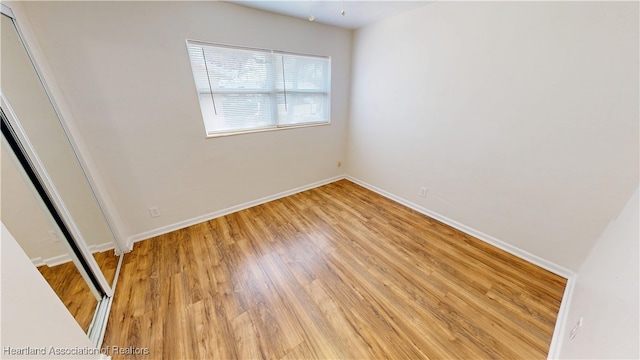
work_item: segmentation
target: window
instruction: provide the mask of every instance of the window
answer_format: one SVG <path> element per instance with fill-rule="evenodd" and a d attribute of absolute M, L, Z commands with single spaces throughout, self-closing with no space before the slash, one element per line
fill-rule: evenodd
<path fill-rule="evenodd" d="M 330 58 L 326 57 L 288 53 L 279 51 L 245 48 L 191 41 L 187 41 L 189 55 L 203 118 L 208 136 L 215 136 L 319 124 L 330 123 Z"/>

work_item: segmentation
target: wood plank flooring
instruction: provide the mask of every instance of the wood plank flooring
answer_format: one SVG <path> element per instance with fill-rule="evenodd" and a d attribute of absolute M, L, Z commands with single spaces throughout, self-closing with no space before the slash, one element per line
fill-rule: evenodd
<path fill-rule="evenodd" d="M 343 180 L 135 244 L 134 250 L 125 257 L 103 346 L 149 348 L 150 355 L 113 355 L 113 359 L 292 359 L 311 358 L 354 359 L 377 358 L 419 359 L 546 358 L 565 283 L 564 279 L 352 183 Z"/>
<path fill-rule="evenodd" d="M 42 266 L 38 267 L 39 271 L 65 305 L 85 332 L 87 333 L 97 306 L 97 301 L 80 273 L 73 262 L 68 262 L 54 267 Z M 114 255 L 113 250 L 93 254 L 105 276 L 111 282 L 115 275 L 118 261 L 118 257 Z"/>

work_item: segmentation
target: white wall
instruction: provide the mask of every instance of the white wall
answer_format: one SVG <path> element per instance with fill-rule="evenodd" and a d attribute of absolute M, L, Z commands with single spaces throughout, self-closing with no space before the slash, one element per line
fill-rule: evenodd
<path fill-rule="evenodd" d="M 580 268 L 567 319 L 566 330 L 562 337 L 561 358 L 586 359 L 640 359 L 640 317 L 639 304 L 640 282 L 639 254 L 640 224 L 639 197 L 637 189 L 621 213 L 610 223 L 603 234 L 597 242 Z M 569 336 L 571 329 L 578 321 L 581 316 L 584 324 L 572 341 Z"/>
<path fill-rule="evenodd" d="M 342 174 L 336 163 L 345 157 L 346 123 L 349 98 L 351 31 L 276 15 L 220 2 L 29 2 L 22 4 L 38 42 L 73 116 L 101 178 L 131 236 Z M 332 125 L 211 139 L 206 139 L 184 39 L 193 39 L 332 56 Z M 151 219 L 147 208 L 158 205 L 162 216 Z"/>
<path fill-rule="evenodd" d="M 54 359 L 65 358 L 88 359 L 99 359 L 100 355 L 70 356 L 56 356 L 49 353 L 51 347 L 66 349 L 92 349 L 93 347 L 87 336 L 39 272 L 35 268 L 3 223 L 1 229 L 1 275 L 2 290 L 0 299 L 2 319 L 0 326 L 0 357 L 4 359 L 16 358 L 21 359 L 31 358 Z M 45 356 L 8 356 L 4 352 L 5 347 L 20 348 L 30 347 L 35 348 L 45 347 L 46 352 Z"/>
<path fill-rule="evenodd" d="M 437 2 L 355 31 L 354 39 L 351 108 L 348 138 L 348 173 L 356 178 L 575 272 L 606 226 L 637 186 L 639 169 L 638 12 L 638 3 L 592 2 Z M 429 189 L 426 199 L 418 196 L 420 185 Z"/>

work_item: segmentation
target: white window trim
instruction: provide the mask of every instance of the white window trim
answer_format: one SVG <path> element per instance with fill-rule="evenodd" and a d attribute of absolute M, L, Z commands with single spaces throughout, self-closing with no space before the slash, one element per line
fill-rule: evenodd
<path fill-rule="evenodd" d="M 224 132 L 207 132 L 206 138 L 216 138 L 247 134 L 267 132 L 282 130 L 294 129 L 312 127 L 326 126 L 332 124 L 330 119 L 325 122 L 309 123 L 301 124 L 285 125 L 281 125 L 275 126 L 256 129 L 245 130 Z"/>
<path fill-rule="evenodd" d="M 323 58 L 329 59 L 329 67 L 328 92 L 323 92 L 311 91 L 287 90 L 287 93 L 307 93 L 326 94 L 329 101 L 327 108 L 328 119 L 323 121 L 295 124 L 281 124 L 277 123 L 274 125 L 262 128 L 244 129 L 236 131 L 222 131 L 224 132 L 209 131 L 205 125 L 206 138 L 215 138 L 232 136 L 244 134 L 248 134 L 300 128 L 314 127 L 331 125 L 331 70 L 331 56 L 307 54 L 283 51 L 279 50 L 258 48 L 218 43 L 208 42 L 190 39 L 186 39 L 187 53 L 190 45 L 203 46 L 226 47 L 232 49 L 259 51 L 277 54 L 285 54 Z M 251 93 L 263 93 L 271 95 L 280 92 L 276 90 L 270 91 L 251 91 Z M 198 99 L 200 103 L 199 95 L 210 94 L 209 92 L 202 92 L 198 90 L 197 86 L 194 86 Z M 201 118 L 204 126 L 205 119 Z M 232 93 L 238 93 L 236 90 Z M 190 64 L 191 66 L 191 59 L 189 59 Z"/>

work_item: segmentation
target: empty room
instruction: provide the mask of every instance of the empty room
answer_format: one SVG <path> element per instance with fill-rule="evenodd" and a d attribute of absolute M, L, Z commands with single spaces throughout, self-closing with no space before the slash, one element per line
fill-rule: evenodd
<path fill-rule="evenodd" d="M 0 58 L 1 113 L 2 120 L 0 357 L 19 359 L 622 359 L 640 358 L 639 248 L 640 99 L 640 7 L 638 2 L 494 2 L 309 0 L 301 1 L 237 1 L 3 1 Z"/>

